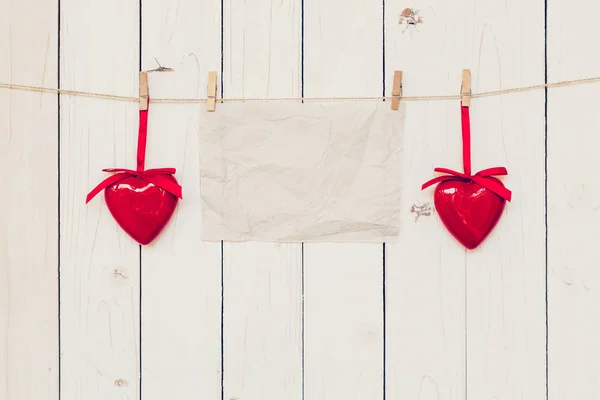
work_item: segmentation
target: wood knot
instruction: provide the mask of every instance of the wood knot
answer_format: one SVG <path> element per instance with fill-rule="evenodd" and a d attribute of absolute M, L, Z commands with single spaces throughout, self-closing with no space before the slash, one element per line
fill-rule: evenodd
<path fill-rule="evenodd" d="M 118 379 L 114 381 L 114 386 L 119 387 L 123 387 L 128 386 L 128 382 L 126 380 L 122 379 Z"/>

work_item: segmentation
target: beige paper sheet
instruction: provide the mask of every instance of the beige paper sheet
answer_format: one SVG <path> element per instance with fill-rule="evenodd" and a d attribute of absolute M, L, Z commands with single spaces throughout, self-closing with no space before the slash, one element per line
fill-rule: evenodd
<path fill-rule="evenodd" d="M 200 155 L 203 240 L 304 242 L 393 242 L 397 240 L 399 229 L 400 196 L 402 187 L 404 119 L 402 111 L 391 111 L 388 102 L 359 101 L 339 103 L 297 103 L 263 102 L 218 104 L 214 113 L 205 113 L 205 122 L 200 128 Z"/>

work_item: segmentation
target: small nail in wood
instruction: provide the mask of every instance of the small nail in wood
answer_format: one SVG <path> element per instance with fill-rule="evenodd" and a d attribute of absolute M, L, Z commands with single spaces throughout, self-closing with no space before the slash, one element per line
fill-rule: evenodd
<path fill-rule="evenodd" d="M 462 74 L 461 100 L 463 106 L 469 107 L 471 98 L 471 71 L 468 69 L 463 69 Z"/>
<path fill-rule="evenodd" d="M 217 83 L 217 72 L 211 71 L 208 75 L 207 99 L 207 111 L 214 112 L 215 110 L 216 101 Z"/>
<path fill-rule="evenodd" d="M 148 99 L 149 95 L 148 82 L 148 72 L 140 72 L 139 77 L 139 110 L 148 110 Z"/>
<path fill-rule="evenodd" d="M 393 86 L 392 89 L 392 95 L 391 110 L 398 110 L 401 97 L 402 97 L 402 82 L 403 72 L 398 70 L 394 72 Z"/>

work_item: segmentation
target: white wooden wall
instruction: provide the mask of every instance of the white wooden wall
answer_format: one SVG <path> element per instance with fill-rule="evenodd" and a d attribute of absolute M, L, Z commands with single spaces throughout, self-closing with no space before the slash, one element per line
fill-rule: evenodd
<path fill-rule="evenodd" d="M 101 198 L 84 205 L 85 193 L 106 176 L 101 168 L 134 166 L 137 117 L 136 103 L 0 89 L 0 400 L 160 400 L 164 399 L 289 400 L 459 400 L 596 400 L 600 398 L 600 265 L 596 248 L 600 239 L 600 181 L 594 166 L 600 146 L 600 83 L 474 99 L 471 107 L 474 170 L 504 164 L 510 172 L 504 183 L 515 193 L 495 231 L 477 251 L 467 252 L 450 237 L 437 216 L 415 218 L 410 205 L 432 202 L 432 192 L 419 190 L 437 166 L 461 168 L 458 101 L 406 102 L 405 184 L 401 243 L 383 245 L 327 244 L 206 243 L 200 242 L 199 139 L 203 104 L 154 104 L 147 167 L 175 167 L 186 194 L 167 230 L 150 246 L 141 248 L 117 227 Z M 594 46 L 600 3 L 582 0 L 393 0 L 0 0 L 0 82 L 137 96 L 139 70 L 157 68 L 156 60 L 176 71 L 149 75 L 153 97 L 205 97 L 207 71 L 218 70 L 224 97 L 333 97 L 390 95 L 393 70 L 404 70 L 404 95 L 458 94 L 462 68 L 471 68 L 475 93 L 600 75 L 600 58 Z M 405 7 L 419 9 L 425 23 L 404 32 L 398 16 Z"/>

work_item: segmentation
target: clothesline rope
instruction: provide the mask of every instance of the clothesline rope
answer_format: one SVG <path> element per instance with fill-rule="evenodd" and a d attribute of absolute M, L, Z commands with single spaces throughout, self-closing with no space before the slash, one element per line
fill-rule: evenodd
<path fill-rule="evenodd" d="M 125 96 L 107 94 L 73 90 L 24 85 L 0 83 L 0 88 L 15 90 L 39 92 L 51 93 L 67 95 L 135 102 L 139 102 L 139 97 Z M 472 93 L 470 98 L 477 98 L 543 89 L 567 86 L 577 84 L 600 82 L 600 77 L 585 78 L 572 80 L 507 89 L 477 93 Z M 365 100 L 379 100 L 392 99 L 394 96 L 378 96 L 376 97 L 343 97 L 337 98 L 333 97 L 277 98 L 216 98 L 220 102 L 274 101 L 342 101 Z M 401 101 L 452 100 L 461 98 L 459 95 L 434 95 L 430 96 L 402 96 Z M 208 100 L 205 98 L 152 98 L 152 103 L 202 103 Z"/>

